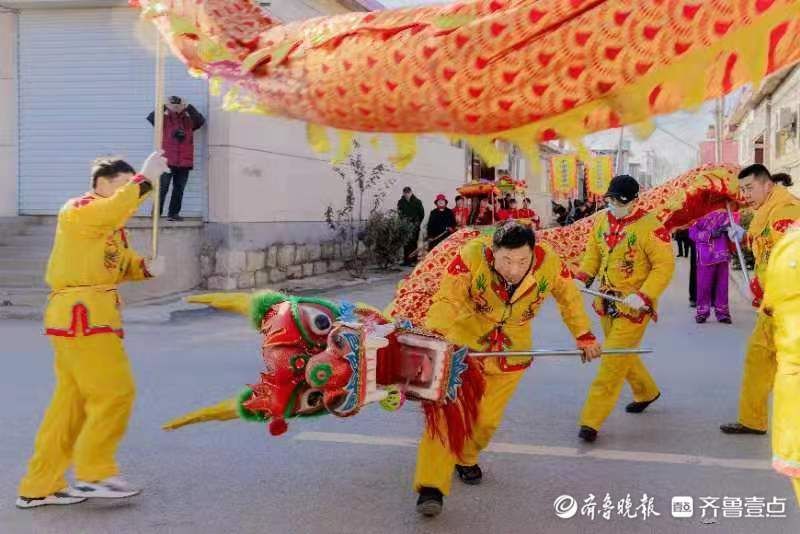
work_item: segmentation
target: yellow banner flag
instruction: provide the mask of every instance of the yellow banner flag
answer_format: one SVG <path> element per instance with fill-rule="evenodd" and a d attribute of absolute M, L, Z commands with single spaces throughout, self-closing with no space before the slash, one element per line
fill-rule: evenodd
<path fill-rule="evenodd" d="M 550 161 L 550 167 L 551 189 L 554 198 L 572 198 L 577 196 L 577 159 L 575 155 L 556 156 L 553 156 Z"/>
<path fill-rule="evenodd" d="M 584 163 L 586 172 L 586 185 L 588 195 L 595 198 L 600 198 L 607 192 L 608 186 L 613 175 L 613 160 L 612 156 L 605 155 L 593 157 Z"/>

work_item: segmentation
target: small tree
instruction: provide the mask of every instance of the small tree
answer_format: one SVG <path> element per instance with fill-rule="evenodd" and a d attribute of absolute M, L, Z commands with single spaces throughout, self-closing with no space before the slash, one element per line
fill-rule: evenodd
<path fill-rule="evenodd" d="M 381 270 L 386 270 L 397 262 L 400 248 L 410 239 L 415 227 L 411 222 L 400 217 L 394 210 L 387 212 L 374 211 L 370 216 L 366 224 L 364 235 L 364 243 L 370 253 L 371 258 Z"/>
<path fill-rule="evenodd" d="M 344 207 L 337 209 L 329 204 L 324 213 L 325 220 L 339 241 L 347 246 L 346 262 L 351 273 L 357 276 L 363 276 L 367 265 L 360 260 L 361 252 L 360 244 L 365 235 L 365 200 L 370 204 L 370 214 L 378 211 L 395 179 L 384 177 L 388 169 L 382 162 L 368 170 L 364 162 L 359 143 L 353 139 L 353 147 L 346 166 L 332 168 L 341 179 L 345 187 Z"/>

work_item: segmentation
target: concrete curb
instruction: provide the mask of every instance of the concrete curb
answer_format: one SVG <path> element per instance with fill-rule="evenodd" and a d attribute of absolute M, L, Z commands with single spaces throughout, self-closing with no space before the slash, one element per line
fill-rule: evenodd
<path fill-rule="evenodd" d="M 162 324 L 171 322 L 178 316 L 190 315 L 197 312 L 206 312 L 210 309 L 205 305 L 186 303 L 185 297 L 212 292 L 212 290 L 194 290 L 188 292 L 176 293 L 134 304 L 124 305 L 123 310 L 123 319 L 126 324 Z M 362 287 L 375 283 L 381 283 L 394 280 L 398 281 L 409 273 L 406 269 L 400 272 L 374 273 L 364 279 L 350 279 L 328 276 L 312 277 L 291 281 L 273 289 L 290 294 L 303 295 L 312 295 Z M 41 320 L 43 316 L 43 307 L 33 306 L 0 306 L 0 320 Z"/>
<path fill-rule="evenodd" d="M 123 310 L 123 319 L 126 324 L 163 324 L 173 321 L 179 316 L 190 316 L 196 312 L 205 313 L 210 309 L 206 305 L 187 303 L 184 299 L 189 296 L 203 294 L 216 291 L 210 290 L 196 290 L 163 298 L 164 303 L 131 305 Z M 359 288 L 370 284 L 398 280 L 407 275 L 406 271 L 374 275 L 364 279 L 342 280 L 343 279 L 328 280 L 324 277 L 311 277 L 294 281 L 291 285 L 273 289 L 286 293 L 296 295 L 313 295 L 346 289 Z"/>

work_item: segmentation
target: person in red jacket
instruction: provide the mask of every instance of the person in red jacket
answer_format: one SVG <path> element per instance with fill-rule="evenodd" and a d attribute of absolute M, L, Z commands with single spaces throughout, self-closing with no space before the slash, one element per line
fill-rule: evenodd
<path fill-rule="evenodd" d="M 470 208 L 465 205 L 465 201 L 464 197 L 459 195 L 455 197 L 455 202 L 456 206 L 453 210 L 454 216 L 455 214 L 456 223 L 459 228 L 467 226 L 469 224 L 470 212 Z"/>
<path fill-rule="evenodd" d="M 482 197 L 479 202 L 479 206 L 473 217 L 472 224 L 478 226 L 489 225 L 494 224 L 495 220 L 492 211 L 492 207 L 487 197 Z"/>
<path fill-rule="evenodd" d="M 523 201 L 523 207 L 515 212 L 514 218 L 519 219 L 527 219 L 532 221 L 534 225 L 535 230 L 539 230 L 541 222 L 539 217 L 534 210 L 530 209 L 531 199 L 526 197 Z"/>
<path fill-rule="evenodd" d="M 496 213 L 497 221 L 504 221 L 513 218 L 513 213 L 516 207 L 516 201 L 513 199 L 506 199 L 504 202 L 500 203 L 499 208 Z"/>
<path fill-rule="evenodd" d="M 190 104 L 186 104 L 179 96 L 171 96 L 164 108 L 163 149 L 169 165 L 170 172 L 162 176 L 160 182 L 160 214 L 162 214 L 167 192 L 172 183 L 172 192 L 168 212 L 168 220 L 173 221 L 179 221 L 184 220 L 180 215 L 184 190 L 188 181 L 189 173 L 193 168 L 194 152 L 194 142 L 193 137 L 194 131 L 202 127 L 205 123 L 205 117 Z M 146 119 L 154 125 L 154 112 L 151 112 Z"/>

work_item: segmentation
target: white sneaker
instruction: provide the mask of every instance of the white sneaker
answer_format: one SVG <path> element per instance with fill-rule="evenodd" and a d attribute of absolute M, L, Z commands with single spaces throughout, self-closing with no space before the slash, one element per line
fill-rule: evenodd
<path fill-rule="evenodd" d="M 77 497 L 72 494 L 72 488 L 64 488 L 66 489 L 43 497 L 34 498 L 19 496 L 16 501 L 16 507 L 22 509 L 26 509 L 49 505 L 68 505 L 80 503 L 88 500 L 84 497 Z"/>
<path fill-rule="evenodd" d="M 116 499 L 132 497 L 139 494 L 141 490 L 134 487 L 120 477 L 113 477 L 97 482 L 76 481 L 75 485 L 69 491 L 70 495 L 77 497 L 90 498 L 97 498 Z"/>

